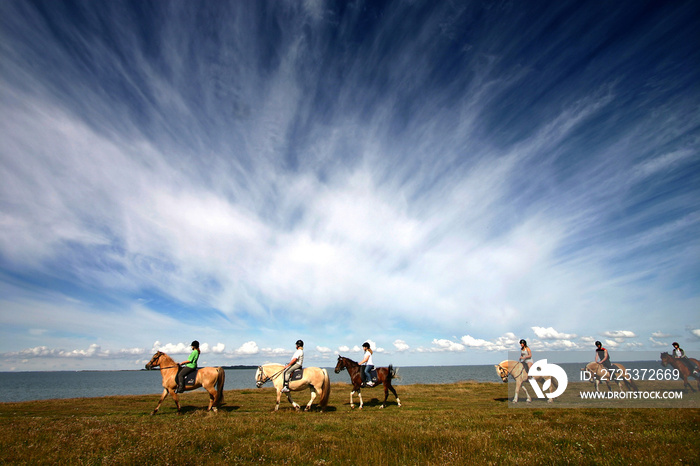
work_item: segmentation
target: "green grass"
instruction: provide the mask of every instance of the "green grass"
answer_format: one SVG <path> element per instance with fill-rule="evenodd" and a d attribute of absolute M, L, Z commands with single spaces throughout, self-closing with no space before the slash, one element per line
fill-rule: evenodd
<path fill-rule="evenodd" d="M 699 432 L 700 409 L 622 408 L 558 408 L 536 400 L 526 409 L 509 408 L 507 384 L 465 382 L 445 385 L 409 385 L 397 387 L 403 406 L 397 407 L 391 395 L 388 408 L 380 410 L 381 389 L 365 390 L 365 407 L 362 411 L 349 409 L 349 384 L 334 384 L 328 411 L 294 412 L 284 398 L 279 412 L 272 412 L 275 397 L 272 389 L 225 391 L 226 401 L 217 414 L 205 412 L 208 396 L 201 390 L 182 395 L 183 414 L 177 415 L 173 401 L 167 398 L 158 415 L 150 417 L 159 395 L 0 403 L 0 464 L 249 464 L 421 464 L 540 464 L 544 463 L 601 464 L 697 463 L 700 457 Z M 297 402 L 306 404 L 308 392 L 294 395 Z M 700 394 L 685 393 L 690 401 L 700 402 Z"/>

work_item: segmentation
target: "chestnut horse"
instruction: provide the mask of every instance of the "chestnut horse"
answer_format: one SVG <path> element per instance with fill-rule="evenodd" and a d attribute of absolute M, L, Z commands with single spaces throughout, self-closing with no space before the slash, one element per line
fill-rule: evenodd
<path fill-rule="evenodd" d="M 606 369 L 601 363 L 593 361 L 587 364 L 581 371 L 587 371 L 590 375 L 590 382 L 595 384 L 595 391 L 599 391 L 600 382 L 605 382 L 609 391 L 613 391 L 610 385 L 610 382 L 617 382 L 620 391 L 622 391 L 622 384 L 623 382 L 628 390 L 639 391 L 631 376 L 623 365 L 619 363 L 610 363 L 614 366 L 613 370 Z"/>
<path fill-rule="evenodd" d="M 194 385 L 188 385 L 184 387 L 186 391 L 194 390 L 203 386 L 208 391 L 210 399 L 209 405 L 207 410 L 216 412 L 224 398 L 224 391 L 225 374 L 224 369 L 220 367 L 203 367 L 198 370 Z M 181 408 L 176 390 L 177 386 L 176 376 L 178 372 L 178 365 L 173 359 L 163 352 L 158 351 L 144 367 L 149 370 L 157 367 L 160 369 L 162 377 L 162 385 L 164 390 L 158 403 L 151 415 L 155 415 L 158 411 L 164 399 L 170 393 L 177 407 L 178 415 L 180 412 Z"/>
<path fill-rule="evenodd" d="M 327 370 L 316 367 L 303 368 L 303 374 L 301 380 L 290 380 L 289 385 L 290 392 L 286 393 L 288 400 L 298 412 L 301 406 L 291 399 L 291 391 L 299 391 L 307 389 L 311 390 L 311 397 L 304 411 L 309 411 L 313 402 L 318 394 L 319 398 L 319 404 L 323 412 L 326 408 L 329 400 L 331 388 L 330 381 Z M 261 388 L 267 381 L 272 381 L 277 393 L 276 403 L 274 411 L 278 411 L 284 382 L 283 375 L 282 375 L 285 365 L 272 363 L 259 366 L 256 372 L 255 378 L 257 388 Z"/>
<path fill-rule="evenodd" d="M 338 361 L 335 369 L 335 373 L 339 373 L 342 369 L 347 369 L 350 376 L 353 388 L 350 394 L 350 404 L 351 408 L 355 407 L 353 400 L 353 395 L 357 393 L 360 400 L 359 408 L 362 409 L 363 403 L 361 392 L 362 383 L 361 372 L 364 368 L 354 361 L 348 358 L 338 356 Z M 392 392 L 396 399 L 398 407 L 401 407 L 401 403 L 396 391 L 391 384 L 391 380 L 396 377 L 396 372 L 391 364 L 389 367 L 382 367 L 376 368 L 378 383 L 376 386 L 383 383 L 385 398 L 380 408 L 385 408 L 389 390 Z"/>
<path fill-rule="evenodd" d="M 693 374 L 684 362 L 666 352 L 662 352 L 660 356 L 662 365 L 665 367 L 670 364 L 673 367 L 678 370 L 683 378 L 684 383 L 684 387 L 689 387 L 694 392 L 695 390 L 688 381 L 688 377 L 696 377 L 698 388 L 700 391 L 700 375 L 696 374 Z M 691 361 L 700 367 L 700 361 L 692 358 L 687 358 Z"/>

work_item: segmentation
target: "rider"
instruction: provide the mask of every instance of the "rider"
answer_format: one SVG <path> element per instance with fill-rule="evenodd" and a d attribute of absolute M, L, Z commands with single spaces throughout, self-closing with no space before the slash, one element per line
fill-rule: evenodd
<path fill-rule="evenodd" d="M 371 378 L 371 370 L 374 369 L 374 366 L 372 358 L 373 351 L 372 351 L 368 342 L 362 344 L 364 351 L 363 360 L 359 363 L 362 367 L 364 364 L 364 375 L 365 385 L 368 387 L 372 387 L 374 384 Z"/>
<path fill-rule="evenodd" d="M 181 367 L 182 366 L 177 376 L 178 387 L 176 393 L 180 393 L 184 392 L 184 388 L 185 384 L 184 379 L 186 375 L 194 371 L 197 367 L 197 363 L 200 353 L 199 346 L 199 342 L 195 339 L 191 344 L 192 351 L 187 360 L 180 363 Z"/>
<path fill-rule="evenodd" d="M 294 370 L 302 368 L 303 360 L 303 348 L 304 344 L 302 340 L 296 340 L 296 350 L 291 359 L 289 363 L 285 365 L 283 374 L 284 378 L 284 385 L 281 391 L 286 393 L 290 391 L 289 388 L 289 379 L 291 374 Z"/>
<path fill-rule="evenodd" d="M 527 345 L 526 339 L 521 339 L 519 342 L 521 346 L 521 355 L 519 359 L 522 364 L 527 364 L 527 369 L 528 373 L 533 363 L 532 358 L 532 354 L 530 349 Z"/>
<path fill-rule="evenodd" d="M 605 349 L 600 341 L 595 341 L 596 351 L 596 357 L 595 361 L 603 365 L 607 369 L 612 371 L 613 369 L 607 349 Z"/>
<path fill-rule="evenodd" d="M 673 341 L 672 345 L 674 349 L 673 354 L 674 358 L 678 359 L 686 365 L 690 370 L 693 375 L 698 375 L 698 367 L 693 361 L 688 358 L 683 349 L 679 347 L 679 343 Z"/>

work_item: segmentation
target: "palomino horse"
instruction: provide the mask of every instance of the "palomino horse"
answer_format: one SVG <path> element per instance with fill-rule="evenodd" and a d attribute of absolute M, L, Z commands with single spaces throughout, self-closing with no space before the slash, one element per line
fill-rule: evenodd
<path fill-rule="evenodd" d="M 511 360 L 505 360 L 495 366 L 498 375 L 504 383 L 507 383 L 509 375 L 516 381 L 515 394 L 513 399 L 513 403 L 517 403 L 520 390 L 521 389 L 525 392 L 527 404 L 531 402 L 531 397 L 524 384 L 528 379 L 528 374 L 522 362 Z M 537 377 L 535 382 L 541 382 L 545 388 L 549 385 L 549 393 L 552 393 L 558 386 L 557 378 L 545 377 Z M 553 398 L 548 398 L 549 403 L 553 402 Z M 549 384 L 546 382 L 550 380 Z"/>
<path fill-rule="evenodd" d="M 335 368 L 335 373 L 339 373 L 342 369 L 347 369 L 350 376 L 353 388 L 350 394 L 350 404 L 351 408 L 355 407 L 353 400 L 353 395 L 357 393 L 360 400 L 359 408 L 362 409 L 363 403 L 361 392 L 362 383 L 361 372 L 364 368 L 360 366 L 357 362 L 339 355 L 337 364 Z M 401 407 L 401 403 L 396 391 L 391 384 L 391 380 L 396 377 L 396 372 L 391 364 L 389 367 L 382 367 L 376 368 L 378 383 L 383 385 L 385 397 L 383 402 L 380 408 L 385 408 L 389 390 L 392 392 L 396 399 L 398 407 Z"/>
<path fill-rule="evenodd" d="M 313 402 L 318 394 L 319 398 L 319 404 L 322 410 L 326 409 L 330 395 L 331 389 L 329 376 L 327 370 L 316 367 L 303 368 L 303 377 L 299 380 L 290 380 L 289 385 L 290 392 L 286 393 L 288 400 L 297 411 L 300 410 L 300 405 L 293 401 L 291 397 L 291 391 L 301 391 L 308 388 L 311 392 L 311 397 L 304 410 L 309 411 Z M 267 382 L 271 380 L 277 392 L 275 411 L 279 409 L 280 400 L 284 383 L 283 374 L 284 366 L 280 364 L 266 364 L 258 367 L 255 377 L 257 387 L 260 388 Z"/>
<path fill-rule="evenodd" d="M 207 410 L 216 412 L 224 398 L 224 391 L 225 374 L 224 369 L 220 367 L 206 367 L 198 369 L 194 385 L 189 385 L 185 387 L 186 392 L 203 386 L 209 394 L 210 400 L 209 405 Z M 167 396 L 170 393 L 177 407 L 178 413 L 180 413 L 181 408 L 176 390 L 177 386 L 176 376 L 178 372 L 178 364 L 170 357 L 166 354 L 159 351 L 152 358 L 145 366 L 148 370 L 159 367 L 162 377 L 162 385 L 164 389 L 163 393 L 156 407 L 151 414 L 155 415 L 158 411 L 163 401 Z"/>
<path fill-rule="evenodd" d="M 613 391 L 610 385 L 611 381 L 617 383 L 620 391 L 622 391 L 622 384 L 623 382 L 628 390 L 639 391 L 631 376 L 623 365 L 619 363 L 612 363 L 613 370 L 610 370 L 604 367 L 601 363 L 593 361 L 587 364 L 582 370 L 589 373 L 591 383 L 595 383 L 595 391 L 599 391 L 599 385 L 601 381 L 605 382 L 609 391 Z"/>
<path fill-rule="evenodd" d="M 673 367 L 678 370 L 683 378 L 684 384 L 684 389 L 687 385 L 694 393 L 695 390 L 692 386 L 688 381 L 688 377 L 695 377 L 697 381 L 698 389 L 700 391 L 700 374 L 693 375 L 689 369 L 684 362 L 666 352 L 662 352 L 660 356 L 662 365 L 665 367 L 670 364 Z M 696 359 L 688 358 L 693 362 L 700 367 L 700 362 Z"/>

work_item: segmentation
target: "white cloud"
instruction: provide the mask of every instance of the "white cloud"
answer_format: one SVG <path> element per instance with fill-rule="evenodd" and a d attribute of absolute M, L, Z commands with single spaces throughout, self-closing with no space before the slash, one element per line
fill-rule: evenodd
<path fill-rule="evenodd" d="M 461 336 L 461 341 L 465 346 L 470 347 L 482 348 L 483 347 L 491 347 L 495 344 L 486 340 L 473 338 L 469 335 Z"/>
<path fill-rule="evenodd" d="M 332 353 L 333 351 L 332 349 L 328 347 L 316 346 L 316 349 L 318 352 L 323 354 Z"/>
<path fill-rule="evenodd" d="M 401 352 L 410 350 L 410 346 L 403 340 L 398 339 L 393 342 L 393 344 L 397 351 Z"/>
<path fill-rule="evenodd" d="M 577 337 L 577 335 L 573 334 L 562 333 L 557 331 L 552 327 L 545 328 L 541 327 L 531 327 L 535 333 L 537 337 L 542 339 L 549 340 L 569 340 Z"/>
<path fill-rule="evenodd" d="M 234 350 L 234 354 L 243 355 L 251 355 L 258 354 L 260 351 L 256 342 L 254 341 L 249 341 L 242 344 L 238 349 Z"/>
<path fill-rule="evenodd" d="M 431 343 L 435 346 L 429 350 L 432 351 L 438 351 L 459 352 L 464 351 L 465 347 L 464 345 L 445 339 L 433 339 Z"/>
<path fill-rule="evenodd" d="M 695 336 L 695 337 L 700 338 L 700 329 L 693 329 L 689 331 L 691 332 L 690 333 Z"/>
<path fill-rule="evenodd" d="M 178 354 L 188 354 L 192 352 L 191 348 L 188 344 L 182 343 L 177 343 L 175 344 L 171 343 L 163 344 L 157 340 L 153 345 L 152 353 L 160 351 L 169 355 Z"/>
<path fill-rule="evenodd" d="M 338 347 L 338 351 L 341 352 L 346 353 L 350 351 L 350 348 L 348 346 L 344 345 Z"/>
<path fill-rule="evenodd" d="M 626 330 L 619 330 L 615 331 L 607 331 L 600 333 L 604 336 L 618 340 L 619 339 L 634 338 L 637 336 L 634 332 Z"/>
<path fill-rule="evenodd" d="M 655 338 L 667 338 L 671 337 L 671 335 L 663 332 L 654 332 L 650 335 Z"/>
<path fill-rule="evenodd" d="M 666 343 L 661 341 L 657 341 L 654 337 L 650 337 L 649 340 L 654 347 L 663 347 L 670 346 Z"/>

